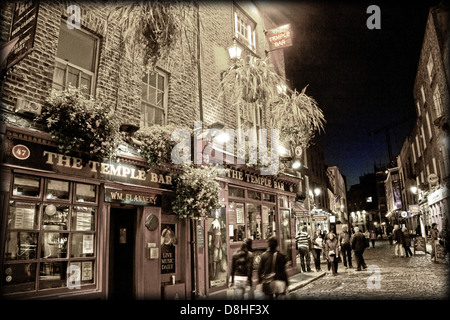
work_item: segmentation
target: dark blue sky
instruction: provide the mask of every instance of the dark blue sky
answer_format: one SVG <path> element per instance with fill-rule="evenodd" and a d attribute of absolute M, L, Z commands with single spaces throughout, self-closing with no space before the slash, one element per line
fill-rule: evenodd
<path fill-rule="evenodd" d="M 359 176 L 373 171 L 374 163 L 388 164 L 389 160 L 385 134 L 381 133 L 369 137 L 369 132 L 400 121 L 407 120 L 389 130 L 394 156 L 398 154 L 407 135 L 411 131 L 415 116 L 415 107 L 413 99 L 413 89 L 429 8 L 440 1 L 414 1 L 410 2 L 386 1 L 351 1 L 341 2 L 297 1 L 295 2 L 273 2 L 274 7 L 280 9 L 279 24 L 292 23 L 294 46 L 285 49 L 286 72 L 292 88 L 301 89 L 308 85 L 306 93 L 316 99 L 326 118 L 326 133 L 320 136 L 326 164 L 330 166 L 337 165 L 347 180 L 347 188 L 359 182 Z M 366 23 L 371 14 L 366 13 L 368 6 L 377 4 L 381 11 L 381 29 L 368 30 Z"/>

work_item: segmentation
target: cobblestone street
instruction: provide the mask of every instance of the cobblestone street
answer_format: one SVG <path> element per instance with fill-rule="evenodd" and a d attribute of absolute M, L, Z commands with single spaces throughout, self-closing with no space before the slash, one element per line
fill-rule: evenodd
<path fill-rule="evenodd" d="M 338 267 L 338 275 L 334 276 L 328 273 L 305 286 L 290 292 L 289 299 L 364 299 L 408 299 L 435 300 L 448 299 L 449 295 L 448 273 L 449 269 L 448 259 L 446 262 L 435 263 L 430 259 L 430 255 L 418 250 L 415 256 L 407 258 L 394 257 L 394 246 L 387 241 L 378 241 L 374 247 L 365 251 L 364 256 L 368 269 L 361 271 L 356 271 L 356 261 L 354 260 L 352 269 L 346 269 L 341 262 Z M 322 270 L 327 270 L 326 264 L 322 261 Z"/>

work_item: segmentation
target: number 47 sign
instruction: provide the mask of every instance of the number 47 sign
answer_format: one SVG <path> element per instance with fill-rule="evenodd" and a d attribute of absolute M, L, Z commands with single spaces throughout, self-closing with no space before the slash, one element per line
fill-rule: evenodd
<path fill-rule="evenodd" d="M 12 150 L 12 155 L 13 153 L 14 157 L 20 160 L 25 160 L 29 158 L 30 154 L 31 154 L 29 148 L 24 145 L 18 144 L 20 145 L 15 145 Z"/>

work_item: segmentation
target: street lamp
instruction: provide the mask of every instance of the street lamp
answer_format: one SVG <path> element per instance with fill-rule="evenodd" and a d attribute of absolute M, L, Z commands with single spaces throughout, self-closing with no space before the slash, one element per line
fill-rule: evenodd
<path fill-rule="evenodd" d="M 237 43 L 235 39 L 233 41 L 233 45 L 227 48 L 229 53 L 230 58 L 232 61 L 236 61 L 240 59 L 242 51 L 242 50 L 238 44 Z"/>

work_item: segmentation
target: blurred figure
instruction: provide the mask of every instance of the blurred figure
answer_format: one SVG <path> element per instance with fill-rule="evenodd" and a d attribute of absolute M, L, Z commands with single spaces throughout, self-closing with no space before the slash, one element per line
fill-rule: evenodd
<path fill-rule="evenodd" d="M 411 256 L 413 255 L 410 248 L 411 244 L 411 241 L 409 232 L 407 228 L 405 227 L 403 227 L 402 230 L 404 238 L 403 249 L 404 247 L 405 255 L 406 257 Z"/>
<path fill-rule="evenodd" d="M 357 271 L 362 271 L 362 268 L 365 269 L 367 268 L 366 264 L 364 260 L 363 255 L 364 251 L 367 246 L 366 238 L 365 238 L 364 234 L 360 232 L 358 227 L 355 227 L 354 230 L 355 232 L 352 237 L 351 242 L 351 246 L 354 252 L 356 261 L 357 261 Z"/>

